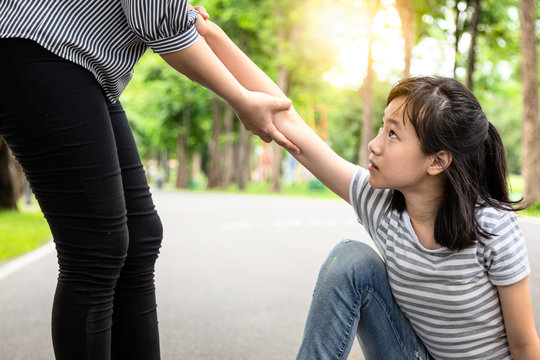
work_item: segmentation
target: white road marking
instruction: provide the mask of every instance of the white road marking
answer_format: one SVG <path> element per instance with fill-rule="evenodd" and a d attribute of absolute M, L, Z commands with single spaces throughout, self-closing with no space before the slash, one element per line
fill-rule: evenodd
<path fill-rule="evenodd" d="M 46 244 L 22 256 L 16 258 L 0 266 L 0 280 L 5 278 L 12 274 L 50 254 L 50 253 L 54 252 L 55 248 L 54 243 L 51 241 Z"/>
<path fill-rule="evenodd" d="M 226 231 L 233 230 L 242 230 L 247 229 L 251 227 L 251 224 L 246 222 L 236 222 L 234 223 L 225 223 L 221 225 L 221 229 Z"/>

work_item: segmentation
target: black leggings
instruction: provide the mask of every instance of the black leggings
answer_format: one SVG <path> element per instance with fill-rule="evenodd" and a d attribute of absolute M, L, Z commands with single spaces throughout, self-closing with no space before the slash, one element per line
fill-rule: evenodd
<path fill-rule="evenodd" d="M 128 122 L 120 103 L 112 104 L 106 99 L 98 83 L 90 72 L 47 51 L 32 41 L 17 39 L 0 39 L 0 133 L 22 166 L 51 229 L 58 255 L 59 273 L 52 314 L 52 336 L 56 358 L 60 360 L 160 359 L 154 280 L 154 267 L 162 240 L 162 225 L 155 210 L 143 168 Z"/>

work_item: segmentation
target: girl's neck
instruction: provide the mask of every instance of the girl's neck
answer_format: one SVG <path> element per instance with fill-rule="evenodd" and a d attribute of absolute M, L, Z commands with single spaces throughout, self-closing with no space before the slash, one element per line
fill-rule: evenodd
<path fill-rule="evenodd" d="M 436 218 L 443 200 L 444 192 L 443 185 L 439 186 L 430 186 L 422 187 L 422 191 L 412 192 L 403 192 L 405 199 L 406 209 L 418 239 L 423 246 L 429 249 L 436 249 L 442 246 L 435 242 L 434 233 L 434 229 Z"/>

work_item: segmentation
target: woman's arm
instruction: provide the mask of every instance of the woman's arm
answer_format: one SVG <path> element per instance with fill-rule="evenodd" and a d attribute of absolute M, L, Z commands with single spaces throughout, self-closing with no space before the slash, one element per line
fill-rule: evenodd
<path fill-rule="evenodd" d="M 330 189 L 344 199 L 349 202 L 349 186 L 356 169 L 355 165 L 338 156 L 298 115 L 294 108 L 278 113 L 275 118 L 275 124 L 280 132 L 301 149 L 300 153 L 291 152 L 301 163 Z M 221 61 L 244 87 L 250 90 L 266 93 L 278 97 L 286 97 L 280 88 L 253 62 L 236 46 L 220 27 L 209 21 L 205 21 L 200 15 L 195 25 L 198 31 L 206 40 L 209 46 Z"/>
<path fill-rule="evenodd" d="M 540 359 L 540 341 L 536 332 L 531 302 L 528 277 L 514 284 L 507 286 L 497 286 L 499 295 L 507 337 L 511 352 L 513 358 L 517 360 L 535 360 Z"/>

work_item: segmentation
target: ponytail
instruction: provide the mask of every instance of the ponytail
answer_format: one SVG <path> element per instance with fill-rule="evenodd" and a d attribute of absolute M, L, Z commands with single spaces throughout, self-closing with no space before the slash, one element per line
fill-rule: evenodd
<path fill-rule="evenodd" d="M 485 160 L 484 177 L 484 186 L 487 188 L 489 196 L 493 199 L 504 202 L 508 202 L 509 200 L 507 185 L 507 164 L 502 141 L 498 132 L 494 126 L 489 122 L 488 134 L 484 143 Z"/>
<path fill-rule="evenodd" d="M 509 196 L 507 179 L 508 173 L 506 157 L 502 140 L 497 130 L 493 124 L 489 123 L 488 133 L 484 143 L 484 148 L 485 158 L 483 183 L 484 187 L 487 191 L 487 194 L 483 194 L 483 200 L 493 206 L 510 210 L 514 210 L 514 206 L 521 202 L 522 198 L 518 201 L 511 201 Z M 523 208 L 517 207 L 516 210 L 520 210 Z"/>

